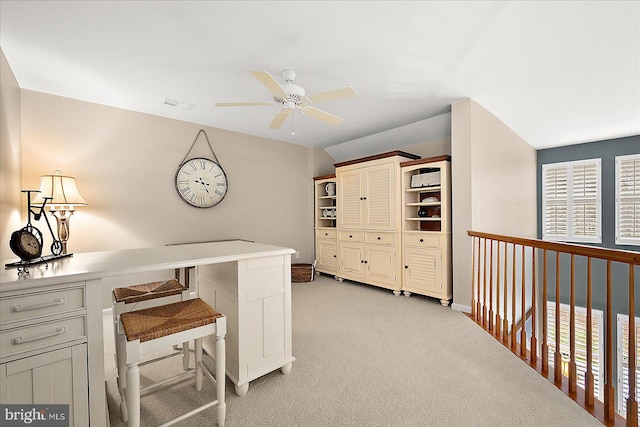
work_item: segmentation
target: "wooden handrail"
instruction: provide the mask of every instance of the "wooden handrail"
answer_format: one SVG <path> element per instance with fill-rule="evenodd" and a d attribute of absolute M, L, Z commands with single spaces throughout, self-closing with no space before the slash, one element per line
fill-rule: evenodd
<path fill-rule="evenodd" d="M 552 382 L 606 425 L 638 426 L 638 405 L 636 377 L 635 295 L 634 268 L 640 264 L 640 252 L 620 250 L 471 231 L 467 234 L 472 237 L 472 319 Z M 629 329 L 628 380 L 629 395 L 626 401 L 626 420 L 615 412 L 616 392 L 613 380 L 614 350 L 612 298 L 612 262 L 626 264 L 629 271 L 628 286 Z M 595 388 L 592 317 L 593 303 L 593 259 L 606 261 L 606 304 L 604 322 L 605 336 L 604 349 L 598 352 L 604 354 L 604 385 L 599 383 L 603 390 L 604 402 L 595 399 Z M 548 291 L 553 288 L 547 281 L 548 268 L 553 259 L 548 257 L 549 250 L 555 252 L 555 295 L 561 296 L 561 278 L 566 276 L 568 272 L 561 272 L 561 254 L 569 254 L 569 348 L 568 361 L 561 352 L 560 297 L 555 297 L 555 325 L 549 332 L 547 311 L 548 307 L 547 301 Z M 576 331 L 576 293 L 584 290 L 586 294 L 586 337 L 578 338 Z M 581 346 L 586 340 L 586 368 L 584 372 L 584 389 L 578 382 L 576 343 L 579 339 Z M 578 284 L 575 261 L 577 256 L 587 258 L 586 281 Z M 540 343 L 541 357 L 538 359 L 538 332 L 536 322 L 541 319 L 542 338 Z M 524 325 L 532 315 L 533 319 L 529 332 Z M 553 330 L 556 342 L 548 342 L 548 335 Z M 554 370 L 549 372 L 549 357 L 553 358 Z M 542 273 L 542 285 L 540 290 L 536 277 Z M 542 255 L 541 272 L 537 258 Z M 554 348 L 553 356 L 548 353 L 551 344 Z M 512 271 L 509 278 L 508 271 L 509 264 Z M 515 296 L 520 291 L 520 302 Z"/>
<path fill-rule="evenodd" d="M 510 243 L 518 245 L 522 245 L 559 252 L 619 262 L 640 265 L 640 253 L 638 252 L 596 247 L 592 246 L 548 241 L 543 240 L 509 236 L 481 232 L 471 231 L 467 231 L 469 236 Z"/>

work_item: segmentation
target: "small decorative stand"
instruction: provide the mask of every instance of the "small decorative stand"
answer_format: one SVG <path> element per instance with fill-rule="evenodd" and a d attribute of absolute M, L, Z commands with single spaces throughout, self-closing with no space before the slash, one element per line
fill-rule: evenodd
<path fill-rule="evenodd" d="M 55 235 L 45 212 L 45 205 L 50 198 L 44 198 L 44 202 L 39 206 L 32 206 L 31 199 L 31 193 L 38 193 L 40 190 L 22 190 L 22 192 L 27 194 L 27 199 L 28 209 L 27 213 L 28 217 L 27 225 L 21 229 L 14 232 L 11 237 L 10 246 L 13 252 L 20 257 L 21 261 L 5 264 L 6 269 L 13 268 L 17 268 L 18 274 L 29 274 L 28 267 L 45 263 L 45 268 L 48 268 L 48 261 L 62 258 L 72 256 L 72 254 L 63 253 L 63 244 Z M 43 215 L 53 240 L 51 246 L 51 255 L 42 256 L 43 239 L 42 234 L 36 227 L 32 225 L 32 214 L 34 220 L 38 221 Z"/>

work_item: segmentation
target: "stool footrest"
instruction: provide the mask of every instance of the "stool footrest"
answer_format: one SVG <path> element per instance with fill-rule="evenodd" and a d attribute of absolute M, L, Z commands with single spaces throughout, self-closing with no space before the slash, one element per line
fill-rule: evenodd
<path fill-rule="evenodd" d="M 211 407 L 219 404 L 219 401 L 216 399 L 191 411 L 173 419 L 163 424 L 158 427 L 165 427 L 173 425 L 180 421 L 190 417 Z"/>
<path fill-rule="evenodd" d="M 195 370 L 189 370 L 176 375 L 166 379 L 158 381 L 145 387 L 140 389 L 140 395 L 144 394 L 161 387 L 167 384 L 175 381 L 181 378 L 185 377 L 194 376 L 195 374 Z"/>
<path fill-rule="evenodd" d="M 167 359 L 178 356 L 183 356 L 182 349 L 179 350 L 172 353 L 157 357 L 157 358 L 146 360 L 138 364 L 140 367 L 153 363 Z"/>
<path fill-rule="evenodd" d="M 217 383 L 216 379 L 206 367 L 203 362 L 198 362 L 198 364 L 201 368 L 203 373 L 215 384 Z"/>

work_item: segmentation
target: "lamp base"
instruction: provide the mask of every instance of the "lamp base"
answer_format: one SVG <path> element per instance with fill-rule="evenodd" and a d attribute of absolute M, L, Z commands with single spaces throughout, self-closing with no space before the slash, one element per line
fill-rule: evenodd
<path fill-rule="evenodd" d="M 67 254 L 67 242 L 70 236 L 70 232 L 69 219 L 73 214 L 75 210 L 62 210 L 64 209 L 56 210 L 51 207 L 51 212 L 56 219 L 57 227 L 58 237 L 62 245 L 62 254 Z"/>

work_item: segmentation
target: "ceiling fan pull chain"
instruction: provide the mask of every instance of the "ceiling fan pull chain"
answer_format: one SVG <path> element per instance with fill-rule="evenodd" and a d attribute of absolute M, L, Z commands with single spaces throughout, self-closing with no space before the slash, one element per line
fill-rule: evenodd
<path fill-rule="evenodd" d="M 291 126 L 292 132 L 291 130 L 291 135 L 295 135 L 294 127 L 294 123 L 295 109 L 293 109 L 291 115 L 292 121 L 291 119 L 292 128 Z"/>
<path fill-rule="evenodd" d="M 187 159 L 187 158 L 195 145 L 201 133 L 205 136 L 207 143 L 213 155 L 214 159 L 216 163 L 220 164 L 214 151 L 212 147 L 208 137 L 206 133 L 203 129 L 200 129 L 189 150 L 183 159 L 180 164 L 183 164 Z"/>

